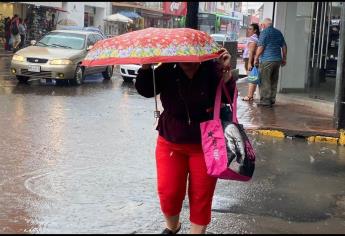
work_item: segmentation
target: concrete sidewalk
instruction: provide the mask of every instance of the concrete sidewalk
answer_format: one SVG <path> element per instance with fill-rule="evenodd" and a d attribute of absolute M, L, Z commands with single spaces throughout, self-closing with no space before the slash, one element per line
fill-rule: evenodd
<path fill-rule="evenodd" d="M 13 52 L 5 50 L 4 48 L 0 48 L 0 57 L 11 57 L 13 54 Z"/>
<path fill-rule="evenodd" d="M 278 94 L 276 104 L 271 108 L 263 107 L 259 107 L 255 104 L 259 99 L 257 95 L 253 102 L 246 102 L 241 100 L 247 93 L 247 83 L 241 82 L 239 79 L 237 86 L 239 91 L 238 108 L 238 118 L 240 123 L 242 123 L 247 130 L 254 131 L 261 134 L 278 137 L 302 137 L 309 141 L 315 141 L 337 143 L 343 145 L 345 144 L 343 132 L 339 132 L 333 125 L 333 104 L 328 103 L 305 98 L 300 98 L 292 95 L 284 94 Z"/>

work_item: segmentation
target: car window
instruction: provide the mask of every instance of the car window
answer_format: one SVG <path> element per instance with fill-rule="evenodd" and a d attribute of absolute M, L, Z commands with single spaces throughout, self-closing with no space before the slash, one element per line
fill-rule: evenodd
<path fill-rule="evenodd" d="M 50 32 L 44 36 L 38 41 L 37 46 L 52 47 L 56 47 L 63 48 L 80 50 L 84 48 L 85 44 L 85 35 L 81 34 L 74 33 L 60 32 Z"/>
<path fill-rule="evenodd" d="M 95 39 L 95 42 L 97 42 L 103 39 L 103 37 L 102 36 L 98 34 L 95 34 L 93 35 Z"/>
<path fill-rule="evenodd" d="M 91 34 L 88 36 L 87 43 L 87 47 L 91 45 L 94 45 L 96 41 L 96 40 L 93 34 Z"/>
<path fill-rule="evenodd" d="M 212 34 L 211 37 L 216 41 L 230 41 L 228 36 L 223 34 Z"/>

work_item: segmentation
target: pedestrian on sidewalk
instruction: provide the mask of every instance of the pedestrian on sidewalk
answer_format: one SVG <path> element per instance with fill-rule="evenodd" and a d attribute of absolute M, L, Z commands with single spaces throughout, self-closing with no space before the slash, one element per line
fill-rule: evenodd
<path fill-rule="evenodd" d="M 258 48 L 256 52 L 254 64 L 259 64 L 259 75 L 261 82 L 259 86 L 260 92 L 260 101 L 257 106 L 263 106 L 272 107 L 273 104 L 275 104 L 278 81 L 279 72 L 280 66 L 286 66 L 287 46 L 284 37 L 280 31 L 272 26 L 272 22 L 270 18 L 265 18 L 261 24 L 262 30 L 259 39 L 258 44 Z"/>
<path fill-rule="evenodd" d="M 10 27 L 11 21 L 10 17 L 6 17 L 4 22 L 5 26 L 4 28 L 5 32 L 5 50 L 9 51 L 11 50 L 10 41 L 11 36 Z"/>
<path fill-rule="evenodd" d="M 10 29 L 12 41 L 13 50 L 14 52 L 18 50 L 18 47 L 21 41 L 20 35 L 19 32 L 19 18 L 17 14 L 15 14 L 12 19 L 11 22 Z"/>
<path fill-rule="evenodd" d="M 21 39 L 19 44 L 18 47 L 20 49 L 24 47 L 25 47 L 26 33 L 26 29 L 24 25 L 24 22 L 22 18 L 19 18 L 19 23 L 18 27 L 19 33 Z"/>
<path fill-rule="evenodd" d="M 220 80 L 224 79 L 232 97 L 234 93 L 235 81 L 230 79 L 230 54 L 224 48 L 221 56 L 216 60 L 211 60 L 200 63 L 164 63 L 155 69 L 156 90 L 160 97 L 164 110 L 159 118 L 157 129 L 159 133 L 156 146 L 157 186 L 161 209 L 165 217 L 166 228 L 161 234 L 175 234 L 181 229 L 180 214 L 188 183 L 188 193 L 190 208 L 191 233 L 205 233 L 211 218 L 211 205 L 217 179 L 208 175 L 201 143 L 200 123 L 213 118 L 213 108 L 217 86 Z M 154 91 L 152 69 L 149 65 L 144 65 L 139 69 L 135 85 L 138 93 L 145 97 L 154 97 Z M 230 108 L 224 105 L 221 114 L 224 119 L 231 117 Z M 224 95 L 221 101 L 228 103 Z"/>
<path fill-rule="evenodd" d="M 247 32 L 248 39 L 247 40 L 246 46 L 243 53 L 243 57 L 245 64 L 245 69 L 248 76 L 250 74 L 249 73 L 253 67 L 254 63 L 254 58 L 256 53 L 258 38 L 260 34 L 259 24 L 253 23 L 249 25 Z M 257 85 L 258 84 L 249 82 L 248 85 L 248 92 L 246 96 L 241 99 L 244 101 L 253 101 L 255 92 Z"/>

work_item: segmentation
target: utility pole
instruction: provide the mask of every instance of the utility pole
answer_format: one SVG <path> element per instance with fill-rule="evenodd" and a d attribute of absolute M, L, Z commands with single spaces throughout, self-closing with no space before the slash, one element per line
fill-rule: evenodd
<path fill-rule="evenodd" d="M 342 40 L 339 40 L 338 58 L 337 67 L 335 97 L 335 105 L 334 109 L 335 117 L 335 125 L 337 129 L 345 129 L 345 67 L 345 43 L 343 39 L 344 39 L 345 35 L 345 4 L 343 3 L 341 7 L 340 27 L 340 31 L 339 38 Z"/>
<path fill-rule="evenodd" d="M 186 21 L 186 25 L 185 23 L 186 28 L 198 29 L 198 18 L 199 2 L 188 1 L 187 4 L 187 10 Z"/>

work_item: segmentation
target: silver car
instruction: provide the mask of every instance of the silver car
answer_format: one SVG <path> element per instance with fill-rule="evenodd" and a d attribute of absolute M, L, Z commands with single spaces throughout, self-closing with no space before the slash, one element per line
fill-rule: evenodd
<path fill-rule="evenodd" d="M 79 85 L 82 84 L 86 75 L 98 73 L 102 73 L 103 77 L 108 80 L 113 76 L 113 66 L 82 67 L 81 63 L 87 53 L 97 41 L 105 39 L 102 35 L 96 32 L 79 30 L 54 30 L 45 35 L 37 42 L 32 42 L 32 46 L 24 48 L 18 51 L 13 55 L 10 68 L 12 74 L 15 75 L 19 82 L 26 82 L 31 78 L 52 79 L 56 80 L 56 84 L 64 84 L 68 81 L 75 85 Z"/>

